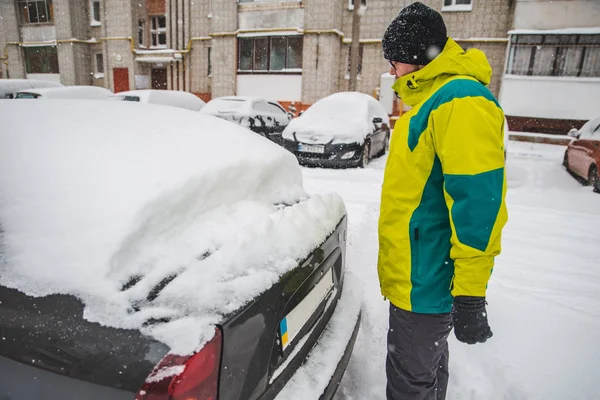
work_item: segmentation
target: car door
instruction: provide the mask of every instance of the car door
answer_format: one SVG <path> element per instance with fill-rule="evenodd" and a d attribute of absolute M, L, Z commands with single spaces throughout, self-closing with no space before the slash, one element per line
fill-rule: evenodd
<path fill-rule="evenodd" d="M 597 131 L 600 126 L 600 119 L 597 119 L 590 121 L 583 126 L 580 131 L 580 137 L 571 144 L 568 157 L 569 161 L 569 169 L 584 179 L 588 177 L 589 167 L 591 165 L 592 155 L 595 149 L 594 143 L 592 140 L 592 136 L 596 130 Z"/>
<path fill-rule="evenodd" d="M 594 132 L 592 133 L 592 137 L 589 142 L 590 144 L 589 160 L 589 164 L 587 170 L 588 172 L 590 166 L 593 165 L 600 167 L 600 123 L 596 128 Z"/>
<path fill-rule="evenodd" d="M 269 137 L 270 132 L 273 128 L 274 124 L 273 118 L 269 116 L 269 108 L 266 101 L 262 100 L 255 100 L 252 104 L 251 116 L 254 121 L 254 126 L 250 128 L 257 133 L 261 134 L 262 136 Z"/>
<path fill-rule="evenodd" d="M 269 114 L 274 118 L 275 123 L 274 132 L 279 134 L 283 132 L 283 131 L 290 121 L 289 117 L 285 111 L 278 103 L 274 102 L 269 102 L 268 105 L 270 112 Z"/>

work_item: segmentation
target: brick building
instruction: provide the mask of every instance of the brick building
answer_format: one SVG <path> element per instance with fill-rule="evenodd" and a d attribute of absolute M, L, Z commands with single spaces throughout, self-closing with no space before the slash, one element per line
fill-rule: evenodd
<path fill-rule="evenodd" d="M 509 32 L 510 42 L 500 99 L 512 130 L 540 132 L 566 133 L 572 128 L 579 128 L 587 121 L 600 116 L 600 0 L 555 0 L 551 2 L 538 0 L 517 0 L 515 5 L 514 24 Z"/>
<path fill-rule="evenodd" d="M 349 90 L 349 51 L 352 40 L 352 0 L 134 0 L 39 0 L 35 2 L 19 0 L 0 0 L 0 48 L 4 38 L 7 57 L 8 75 L 12 78 L 32 78 L 58 80 L 67 85 L 98 85 L 117 91 L 148 88 L 159 88 L 191 91 L 206 99 L 226 95 L 260 95 L 274 100 L 311 103 L 336 91 Z M 491 90 L 498 95 L 507 45 L 507 33 L 512 25 L 514 0 L 422 0 L 428 5 L 440 11 L 446 21 L 450 35 L 465 47 L 476 47 L 486 52 L 494 70 Z M 380 84 L 380 75 L 390 69 L 382 56 L 381 39 L 388 24 L 411 0 L 363 0 L 360 37 L 360 58 L 358 90 L 371 95 Z"/>

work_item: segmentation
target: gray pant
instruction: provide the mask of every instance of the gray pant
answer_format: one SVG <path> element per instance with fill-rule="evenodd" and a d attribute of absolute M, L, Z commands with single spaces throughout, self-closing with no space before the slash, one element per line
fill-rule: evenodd
<path fill-rule="evenodd" d="M 391 304 L 388 337 L 388 350 L 386 363 L 387 385 L 386 391 L 388 400 L 445 400 L 449 376 L 448 369 L 448 348 L 447 339 L 452 327 L 451 313 L 441 314 L 417 314 L 400 309 Z"/>

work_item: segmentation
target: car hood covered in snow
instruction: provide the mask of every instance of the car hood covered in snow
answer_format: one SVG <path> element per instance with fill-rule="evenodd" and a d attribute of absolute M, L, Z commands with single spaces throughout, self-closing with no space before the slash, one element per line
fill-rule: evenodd
<path fill-rule="evenodd" d="M 303 188 L 301 172 L 293 155 L 267 140 L 247 133 L 245 129 L 213 117 L 174 108 L 166 110 L 156 105 L 119 102 L 54 100 L 45 102 L 27 101 L 0 101 L 0 118 L 4 123 L 0 136 L 0 284 L 36 297 L 58 293 L 75 295 L 85 303 L 84 318 L 110 327 L 138 329 L 169 346 L 174 353 L 189 354 L 213 336 L 215 324 L 256 297 L 302 260 L 333 231 L 346 211 L 339 195 L 308 196 Z M 169 321 L 145 326 L 149 319 Z"/>
<path fill-rule="evenodd" d="M 322 144 L 332 143 L 332 144 L 355 143 L 362 144 L 367 136 L 374 129 L 368 120 L 368 106 L 369 96 L 361 93 L 345 92 L 335 94 L 320 100 L 313 105 L 300 117 L 293 119 L 283 132 L 283 138 L 290 140 L 296 140 L 303 143 Z"/>

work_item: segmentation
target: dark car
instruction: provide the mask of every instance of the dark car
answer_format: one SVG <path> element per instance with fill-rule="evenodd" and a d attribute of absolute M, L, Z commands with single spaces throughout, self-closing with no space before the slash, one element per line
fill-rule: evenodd
<path fill-rule="evenodd" d="M 600 117 L 589 121 L 579 130 L 573 129 L 568 134 L 575 139 L 569 144 L 565 154 L 563 163 L 567 170 L 594 188 L 594 191 L 600 193 L 600 180 L 599 176 L 600 160 Z"/>
<path fill-rule="evenodd" d="M 7 400 L 190 400 L 265 400 L 283 396 L 300 374 L 318 372 L 303 393 L 315 393 L 314 399 L 332 399 L 351 355 L 360 324 L 360 304 L 344 285 L 347 223 L 344 203 L 338 195 L 306 196 L 298 163 L 287 151 L 232 124 L 197 113 L 170 107 L 166 118 L 156 119 L 156 106 L 135 103 L 22 100 L 0 107 L 4 130 L 0 131 L 0 296 L 0 399 Z M 33 113 L 37 117 L 24 126 L 22 119 Z M 227 145 L 227 155 L 213 151 Z"/>
<path fill-rule="evenodd" d="M 384 155 L 387 150 L 390 138 L 389 118 L 381 104 L 371 96 L 355 92 L 344 92 L 331 95 L 318 101 L 306 110 L 301 117 L 294 119 L 284 131 L 283 136 L 284 147 L 294 154 L 301 164 L 325 167 L 348 166 L 360 167 L 364 168 L 372 158 Z"/>
<path fill-rule="evenodd" d="M 200 112 L 215 116 L 238 124 L 249 129 L 254 132 L 269 139 L 278 144 L 282 142 L 281 134 L 290 121 L 290 118 L 286 112 L 279 103 L 256 97 L 230 96 L 232 97 L 222 97 L 214 99 L 208 102 Z"/>

